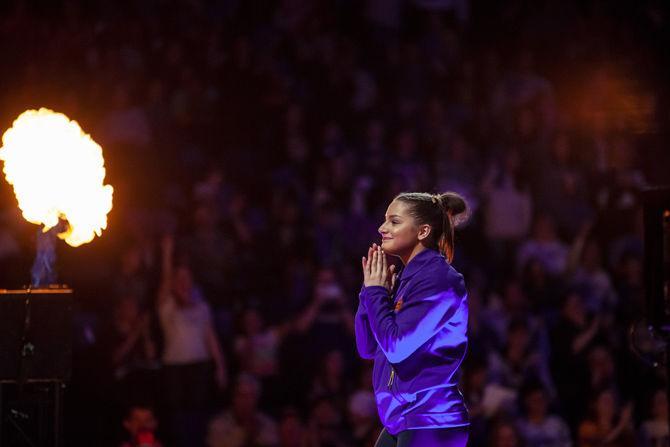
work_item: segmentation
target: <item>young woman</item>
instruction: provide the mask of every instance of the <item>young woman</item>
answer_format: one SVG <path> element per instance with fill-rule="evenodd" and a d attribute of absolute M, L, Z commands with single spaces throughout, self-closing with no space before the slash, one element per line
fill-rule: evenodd
<path fill-rule="evenodd" d="M 355 321 L 356 343 L 361 358 L 374 359 L 373 384 L 379 415 L 384 426 L 375 447 L 427 447 L 434 446 L 465 447 L 468 436 L 468 413 L 457 385 L 459 368 L 465 355 L 467 344 L 467 294 L 462 276 L 450 264 L 454 251 L 454 229 L 467 207 L 462 197 L 454 193 L 434 195 L 425 193 L 402 193 L 395 198 L 388 207 L 384 222 L 379 229 L 382 239 L 381 246 L 373 245 L 362 259 L 364 282 Z M 405 267 L 396 275 L 394 265 L 388 266 L 386 255 L 398 256 Z"/>

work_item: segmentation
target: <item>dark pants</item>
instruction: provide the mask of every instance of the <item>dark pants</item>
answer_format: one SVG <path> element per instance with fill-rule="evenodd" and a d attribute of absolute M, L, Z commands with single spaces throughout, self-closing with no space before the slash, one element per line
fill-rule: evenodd
<path fill-rule="evenodd" d="M 468 438 L 468 425 L 462 427 L 427 429 L 415 429 L 400 431 L 397 436 L 391 435 L 384 427 L 374 447 L 466 447 Z"/>
<path fill-rule="evenodd" d="M 163 425 L 167 435 L 168 445 L 180 447 L 200 446 L 204 444 L 205 431 L 214 392 L 214 365 L 210 362 L 197 363 L 180 365 L 166 365 L 163 370 L 164 382 L 163 394 L 167 411 Z"/>

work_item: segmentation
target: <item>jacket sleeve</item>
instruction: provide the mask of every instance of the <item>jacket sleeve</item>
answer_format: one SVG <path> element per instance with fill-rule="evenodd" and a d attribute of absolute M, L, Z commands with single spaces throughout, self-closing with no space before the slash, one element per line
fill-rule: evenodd
<path fill-rule="evenodd" d="M 357 350 L 360 356 L 365 359 L 370 359 L 374 358 L 378 345 L 371 330 L 367 312 L 362 302 L 359 299 L 359 304 L 358 309 L 355 315 L 355 326 L 354 324 Z"/>
<path fill-rule="evenodd" d="M 361 301 L 367 310 L 370 328 L 379 346 L 391 363 L 398 363 L 407 358 L 442 329 L 458 309 L 465 294 L 462 276 L 458 282 L 451 283 L 446 275 L 429 275 L 416 280 L 403 299 L 403 305 L 396 314 L 393 308 L 393 304 L 389 301 L 386 289 L 379 286 L 366 287 L 361 294 Z M 458 279 L 452 275 L 451 279 Z"/>

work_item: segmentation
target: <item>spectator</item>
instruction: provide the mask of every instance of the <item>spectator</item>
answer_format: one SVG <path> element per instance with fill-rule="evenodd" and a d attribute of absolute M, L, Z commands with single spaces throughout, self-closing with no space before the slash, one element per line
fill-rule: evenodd
<path fill-rule="evenodd" d="M 345 420 L 337 405 L 330 399 L 326 397 L 322 397 L 313 402 L 309 418 L 308 427 L 309 433 L 307 447 L 347 447 L 351 446 L 345 426 Z"/>
<path fill-rule="evenodd" d="M 520 170 L 520 163 L 518 151 L 510 150 L 505 156 L 504 160 L 499 163 L 491 163 L 487 172 L 482 182 L 481 189 L 484 201 L 483 213 L 485 222 L 484 233 L 489 241 L 492 248 L 494 265 L 498 265 L 513 257 L 517 245 L 528 233 L 531 221 L 533 208 L 527 184 Z"/>
<path fill-rule="evenodd" d="M 347 409 L 348 423 L 351 430 L 351 434 L 355 445 L 373 445 L 377 439 L 381 428 L 379 422 L 374 394 L 368 385 L 372 382 L 373 364 L 366 363 L 359 371 L 356 389 L 349 393 Z"/>
<path fill-rule="evenodd" d="M 549 404 L 546 392 L 541 384 L 530 382 L 523 387 L 521 394 L 521 398 L 524 409 L 524 415 L 518 420 L 517 424 L 520 433 L 526 445 L 540 447 L 572 447 L 572 442 L 570 431 L 566 423 L 560 417 L 548 413 Z"/>
<path fill-rule="evenodd" d="M 279 351 L 284 338 L 292 328 L 292 321 L 277 326 L 266 327 L 259 309 L 249 308 L 244 311 L 241 317 L 242 323 L 242 332 L 235 337 L 233 348 L 241 371 L 254 376 L 262 382 L 265 396 L 264 401 L 266 408 L 272 408 L 279 403 L 283 385 L 279 377 Z"/>
<path fill-rule="evenodd" d="M 322 397 L 330 397 L 333 402 L 337 405 L 339 411 L 344 412 L 346 409 L 346 401 L 345 397 L 351 393 L 351 386 L 346 379 L 345 373 L 344 356 L 342 352 L 338 350 L 330 350 L 324 355 L 321 360 L 319 369 L 313 383 L 309 394 L 311 400 L 316 400 Z"/>
<path fill-rule="evenodd" d="M 653 393 L 648 410 L 648 418 L 642 422 L 640 429 L 640 447 L 660 447 L 669 445 L 668 414 L 668 408 L 667 391 L 663 388 L 659 388 Z"/>
<path fill-rule="evenodd" d="M 626 404 L 622 409 L 615 391 L 611 389 L 606 388 L 594 394 L 589 403 L 589 416 L 580 425 L 578 431 L 578 447 L 594 447 L 600 445 L 610 445 L 616 447 L 631 447 L 635 445 L 634 440 L 632 422 L 632 404 Z"/>
<path fill-rule="evenodd" d="M 201 421 L 210 403 L 215 384 L 220 390 L 226 386 L 227 374 L 222 351 L 215 333 L 209 308 L 195 288 L 190 271 L 186 266 L 179 266 L 173 270 L 173 251 L 174 243 L 171 236 L 166 236 L 163 241 L 163 260 L 162 281 L 157 306 L 164 339 L 163 362 L 167 405 L 174 420 L 171 429 L 178 431 L 176 443 L 180 445 L 187 445 L 202 437 Z"/>
<path fill-rule="evenodd" d="M 287 407 L 282 411 L 278 425 L 279 439 L 279 447 L 305 447 L 307 440 L 307 433 L 299 414 L 295 408 Z"/>
<path fill-rule="evenodd" d="M 488 363 L 489 373 L 493 382 L 508 388 L 520 389 L 524 381 L 531 379 L 539 380 L 547 390 L 553 390 L 553 386 L 545 356 L 531 347 L 528 326 L 524 320 L 513 320 L 509 325 L 506 345 L 501 353 L 494 351 L 489 355 Z"/>
<path fill-rule="evenodd" d="M 101 335 L 101 349 L 111 354 L 111 367 L 115 384 L 115 390 L 114 395 L 119 402 L 124 403 L 137 399 L 149 401 L 153 401 L 156 396 L 155 385 L 159 367 L 156 343 L 151 332 L 151 314 L 147 311 L 140 311 L 137 299 L 131 296 L 125 296 L 120 299 L 115 308 L 113 324 L 108 333 Z"/>
<path fill-rule="evenodd" d="M 590 346 L 594 346 L 598 338 L 600 319 L 598 315 L 591 317 L 587 314 L 580 295 L 574 291 L 570 291 L 564 296 L 559 320 L 552 332 L 552 371 L 559 396 L 575 396 L 568 400 L 563 399 L 563 413 L 568 423 L 574 428 L 584 415 L 583 411 L 587 403 L 584 398 L 588 389 L 587 355 Z"/>
<path fill-rule="evenodd" d="M 530 238 L 524 241 L 519 248 L 516 261 L 517 265 L 517 271 L 522 271 L 526 264 L 532 259 L 536 259 L 541 262 L 546 271 L 551 275 L 556 276 L 563 274 L 567 265 L 568 249 L 558 237 L 556 233 L 554 222 L 548 215 L 537 215 L 534 221 Z"/>
<path fill-rule="evenodd" d="M 276 422 L 257 408 L 261 392 L 260 384 L 252 375 L 244 374 L 239 375 L 234 386 L 231 407 L 215 416 L 209 424 L 206 442 L 208 447 L 244 447 L 250 445 L 263 447 L 279 446 L 279 439 Z"/>
<path fill-rule="evenodd" d="M 490 437 L 489 447 L 520 447 L 524 446 L 519 433 L 513 423 L 503 420 L 498 420 L 493 426 Z"/>
<path fill-rule="evenodd" d="M 158 440 L 155 434 L 158 427 L 158 422 L 152 408 L 148 406 L 139 404 L 129 406 L 123 422 L 123 425 L 128 435 L 128 441 L 121 444 L 121 447 L 162 447 L 163 444 Z"/>

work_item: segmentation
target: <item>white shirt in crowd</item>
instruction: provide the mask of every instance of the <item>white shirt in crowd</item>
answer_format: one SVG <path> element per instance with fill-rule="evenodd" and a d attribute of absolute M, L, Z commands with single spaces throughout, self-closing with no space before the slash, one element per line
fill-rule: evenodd
<path fill-rule="evenodd" d="M 210 308 L 202 298 L 196 296 L 192 305 L 187 307 L 178 307 L 173 296 L 167 296 L 162 302 L 158 310 L 159 317 L 164 336 L 164 347 L 162 359 L 164 364 L 172 365 L 196 363 L 210 360 L 211 356 L 206 343 L 208 329 L 212 319 Z"/>

